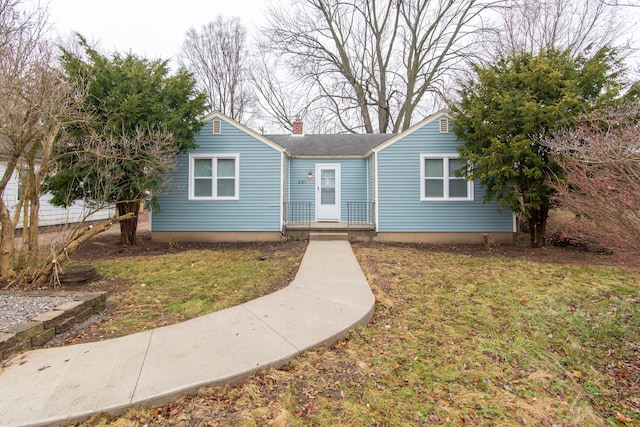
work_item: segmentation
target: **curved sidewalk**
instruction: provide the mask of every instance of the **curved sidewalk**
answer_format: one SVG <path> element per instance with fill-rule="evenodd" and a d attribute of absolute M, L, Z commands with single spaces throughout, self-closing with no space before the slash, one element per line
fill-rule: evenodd
<path fill-rule="evenodd" d="M 45 426 L 65 425 L 101 412 L 122 413 L 126 408 L 136 405 L 165 403 L 178 395 L 195 391 L 202 386 L 232 383 L 260 369 L 282 365 L 305 350 L 334 342 L 358 324 L 367 324 L 373 314 L 375 299 L 348 241 L 310 241 L 295 280 L 284 289 L 241 305 L 177 324 L 106 341 L 30 351 L 14 358 L 0 375 L 0 426 Z"/>

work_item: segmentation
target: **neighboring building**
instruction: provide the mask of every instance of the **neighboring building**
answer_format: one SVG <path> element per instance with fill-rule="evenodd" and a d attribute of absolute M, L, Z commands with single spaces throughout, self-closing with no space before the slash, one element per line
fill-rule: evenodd
<path fill-rule="evenodd" d="M 515 229 L 515 219 L 511 212 L 501 210 L 495 202 L 483 203 L 484 191 L 479 184 L 457 177 L 455 171 L 463 167 L 456 150 L 460 142 L 449 130 L 449 117 L 446 112 L 438 112 L 399 134 L 304 135 L 301 121 L 295 120 L 292 135 L 262 135 L 217 112 L 204 118 L 204 125 L 195 138 L 196 148 L 182 155 L 172 176 L 170 188 L 158 197 L 160 209 L 152 211 L 151 222 L 152 239 L 164 241 L 242 241 L 279 240 L 286 236 L 305 239 L 313 231 L 348 232 L 351 239 L 411 242 L 482 242 L 486 239 L 510 243 Z"/>
<path fill-rule="evenodd" d="M 39 226 L 47 226 L 73 224 L 84 220 L 89 221 L 103 220 L 109 218 L 114 212 L 114 208 L 101 210 L 92 214 L 87 204 L 78 201 L 68 208 L 63 208 L 52 205 L 50 202 L 52 195 L 48 193 L 40 196 L 39 221 Z M 2 197 L 11 213 L 13 214 L 21 194 L 19 179 L 15 171 L 6 187 Z M 4 164 L 0 163 L 0 175 L 1 177 L 6 169 Z M 23 224 L 21 220 L 16 226 L 17 230 L 23 228 Z"/>

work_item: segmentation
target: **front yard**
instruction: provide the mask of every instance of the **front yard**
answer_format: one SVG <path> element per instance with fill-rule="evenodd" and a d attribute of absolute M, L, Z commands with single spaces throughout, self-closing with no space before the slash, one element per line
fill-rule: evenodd
<path fill-rule="evenodd" d="M 86 426 L 111 425 L 247 426 L 410 425 L 561 426 L 638 425 L 640 420 L 640 287 L 637 269 L 613 265 L 610 257 L 554 248 L 537 250 L 516 246 L 493 249 L 482 247 L 436 247 L 363 243 L 353 247 L 377 298 L 376 313 L 368 327 L 356 330 L 344 341 L 306 353 L 280 369 L 265 370 L 233 387 L 202 388 L 196 395 L 182 397 L 162 407 L 133 409 L 116 419 L 97 416 L 86 422 Z M 300 242 L 274 245 L 162 248 L 140 257 L 101 251 L 109 256 L 95 264 L 108 279 L 102 286 L 112 286 L 116 304 L 109 318 L 70 341 L 101 339 L 179 320 L 221 308 L 220 301 L 238 303 L 255 296 L 243 293 L 257 282 L 270 283 L 260 292 L 268 292 L 289 282 L 305 249 Z"/>

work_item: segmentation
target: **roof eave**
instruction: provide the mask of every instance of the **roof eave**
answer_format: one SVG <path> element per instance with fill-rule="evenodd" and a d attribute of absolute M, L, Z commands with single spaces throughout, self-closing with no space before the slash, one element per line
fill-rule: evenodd
<path fill-rule="evenodd" d="M 448 109 L 442 109 L 430 115 L 414 125 L 410 127 L 406 130 L 398 134 L 381 144 L 371 150 L 372 154 L 378 152 L 392 145 L 399 140 L 411 134 L 425 126 L 433 121 L 437 118 L 443 115 L 447 116 L 449 119 L 453 119 Z"/>
<path fill-rule="evenodd" d="M 363 159 L 369 156 L 367 155 L 293 155 L 293 154 L 289 157 L 300 159 Z"/>
<path fill-rule="evenodd" d="M 234 119 L 218 111 L 214 111 L 206 116 L 202 119 L 202 123 L 205 123 L 215 118 L 219 118 L 225 121 L 231 125 L 255 138 L 272 148 L 282 153 L 286 152 L 285 148 L 262 135 L 248 127 L 238 122 Z"/>

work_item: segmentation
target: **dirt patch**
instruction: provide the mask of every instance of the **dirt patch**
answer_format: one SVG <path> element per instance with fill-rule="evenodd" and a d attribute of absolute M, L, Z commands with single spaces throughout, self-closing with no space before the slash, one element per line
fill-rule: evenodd
<path fill-rule="evenodd" d="M 71 261 L 76 264 L 87 263 L 98 260 L 125 258 L 132 256 L 148 256 L 165 255 L 193 250 L 210 249 L 235 249 L 268 247 L 272 244 L 268 242 L 190 242 L 170 243 L 153 241 L 149 229 L 149 217 L 147 213 L 142 213 L 139 219 L 136 245 L 121 245 L 120 240 L 119 225 L 112 226 L 109 230 L 98 235 L 77 250 L 71 257 Z"/>
<path fill-rule="evenodd" d="M 491 246 L 487 245 L 448 245 L 420 244 L 366 243 L 366 245 L 376 247 L 415 248 L 436 253 L 448 253 L 475 257 L 516 259 L 534 262 L 566 265 L 587 266 L 599 265 L 632 268 L 638 268 L 637 261 L 620 258 L 614 255 L 602 252 L 595 252 L 573 247 L 558 247 L 550 246 L 542 248 L 529 248 L 527 239 L 519 236 L 513 244 L 507 244 Z"/>
<path fill-rule="evenodd" d="M 638 268 L 636 260 L 623 259 L 612 254 L 601 251 L 591 251 L 585 248 L 568 246 L 550 246 L 542 248 L 530 248 L 528 241 L 528 235 L 522 234 L 515 237 L 514 244 L 478 245 L 452 245 L 388 243 L 367 243 L 365 245 L 397 247 L 416 247 L 433 252 L 466 255 L 477 257 L 495 257 L 526 260 L 534 262 L 563 264 L 584 266 L 589 265 L 607 265 L 621 267 Z M 151 240 L 151 234 L 148 230 L 148 214 L 142 214 L 139 221 L 138 241 L 136 245 L 124 246 L 120 244 L 119 229 L 116 224 L 109 230 L 97 236 L 78 250 L 71 259 L 76 263 L 89 262 L 99 259 L 115 259 L 123 257 L 145 255 L 163 255 L 195 249 L 240 248 L 254 248 L 260 245 L 268 245 L 263 243 L 202 243 L 194 242 L 173 244 L 156 242 Z"/>

